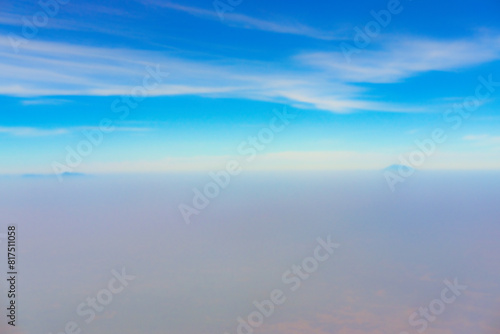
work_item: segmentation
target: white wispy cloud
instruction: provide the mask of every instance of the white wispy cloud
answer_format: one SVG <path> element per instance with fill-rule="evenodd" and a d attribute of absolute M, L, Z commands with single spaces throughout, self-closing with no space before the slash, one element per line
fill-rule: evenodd
<path fill-rule="evenodd" d="M 52 129 L 46 129 L 31 127 L 0 127 L 0 133 L 16 136 L 30 137 L 47 136 L 62 135 L 70 133 L 67 129 L 60 128 Z"/>
<path fill-rule="evenodd" d="M 64 99 L 53 99 L 49 98 L 47 99 L 33 99 L 25 100 L 21 101 L 21 104 L 26 106 L 33 105 L 58 105 L 65 104 L 71 102 L 70 100 Z"/>
<path fill-rule="evenodd" d="M 217 170 L 224 167 L 226 162 L 230 160 L 239 160 L 246 170 L 261 171 L 288 170 L 379 170 L 391 161 L 392 157 L 388 154 L 369 152 L 339 151 L 323 151 L 309 152 L 290 151 L 286 152 L 261 154 L 256 160 L 250 163 L 244 161 L 242 157 L 236 155 L 210 156 L 168 157 L 156 160 L 100 162 L 92 162 L 83 167 L 81 171 L 86 173 L 131 172 L 156 172 L 179 171 L 206 171 Z"/>
<path fill-rule="evenodd" d="M 223 14 L 223 22 L 233 27 L 247 29 L 259 30 L 276 33 L 289 34 L 324 40 L 331 40 L 342 39 L 346 37 L 344 33 L 322 31 L 301 23 L 289 19 L 287 22 L 266 20 L 232 12 L 227 12 Z M 196 7 L 188 6 L 172 2 L 152 1 L 142 1 L 148 4 L 179 11 L 201 18 L 212 20 L 221 20 L 214 7 L 210 10 Z"/>
<path fill-rule="evenodd" d="M 302 108 L 311 108 L 341 113 L 362 110 L 392 112 L 419 112 L 429 110 L 429 105 L 406 105 L 383 102 L 379 96 L 376 101 L 360 83 L 393 82 L 428 71 L 440 70 L 445 71 L 488 62 L 498 58 L 498 46 L 490 47 L 491 43 L 500 39 L 488 38 L 466 41 L 426 41 L 408 39 L 400 43 L 393 42 L 385 46 L 384 51 L 367 51 L 361 60 L 348 65 L 339 53 L 309 53 L 282 60 L 282 66 L 276 67 L 270 62 L 226 58 L 206 60 L 185 59 L 154 51 L 137 50 L 82 46 L 72 44 L 38 41 L 31 41 L 24 48 L 22 54 L 16 55 L 12 52 L 8 39 L 0 37 L 0 77 L 4 83 L 0 87 L 0 94 L 6 95 L 37 98 L 42 97 L 49 99 L 53 96 L 88 95 L 97 96 L 130 95 L 134 87 L 142 85 L 143 79 L 148 73 L 145 66 L 158 67 L 162 73 L 169 73 L 155 89 L 147 92 L 151 96 L 188 95 L 240 98 L 285 103 Z"/>
<path fill-rule="evenodd" d="M 35 137 L 56 136 L 72 134 L 84 131 L 99 130 L 99 127 L 93 126 L 68 127 L 60 128 L 50 128 L 28 127 L 19 127 L 15 126 L 9 127 L 2 126 L 0 129 L 0 134 L 3 134 L 20 137 Z M 120 126 L 115 126 L 113 131 L 120 132 L 143 132 L 152 131 L 153 129 L 149 127 L 142 127 Z"/>
<path fill-rule="evenodd" d="M 428 159 L 422 167 L 418 169 L 429 170 L 496 170 L 500 169 L 500 161 L 497 154 L 492 153 L 489 149 L 486 151 L 466 151 L 462 152 L 446 151 L 442 151 L 436 152 L 432 159 Z"/>
<path fill-rule="evenodd" d="M 500 144 L 500 136 L 494 136 L 487 134 L 482 134 L 478 135 L 477 134 L 473 135 L 467 135 L 463 137 L 463 140 L 475 142 L 476 144 L 485 145 L 496 145 Z"/>
<path fill-rule="evenodd" d="M 241 156 L 233 155 L 209 156 L 188 156 L 183 157 L 171 156 L 160 159 L 148 160 L 127 160 L 103 162 L 90 162 L 81 168 L 80 172 L 92 174 L 116 172 L 122 173 L 137 172 L 205 171 L 221 170 L 229 160 L 237 160 L 249 171 L 276 171 L 293 170 L 297 171 L 304 170 L 314 171 L 329 170 L 381 170 L 392 163 L 394 156 L 388 153 L 359 151 L 285 151 L 279 152 L 262 154 L 254 161 L 248 164 Z M 471 170 L 475 169 L 484 170 L 500 169 L 500 161 L 489 152 L 438 152 L 433 160 L 428 162 L 418 169 L 427 170 Z"/>
<path fill-rule="evenodd" d="M 77 14 L 77 17 L 83 14 L 94 17 L 105 14 L 108 20 L 104 25 L 80 19 L 66 19 L 57 14 L 49 19 L 42 29 L 53 29 L 71 31 L 96 32 L 109 35 L 121 36 L 134 39 L 138 39 L 144 36 L 135 30 L 126 25 L 120 25 L 114 20 L 109 20 L 110 16 L 133 17 L 130 12 L 123 11 L 117 8 L 90 4 L 88 2 L 84 4 L 71 3 L 71 6 L 65 6 L 61 8 L 66 13 Z M 0 24 L 10 26 L 14 28 L 11 32 L 19 38 L 23 38 L 23 32 L 22 28 L 25 24 L 26 20 L 33 20 L 32 16 L 39 11 L 35 11 L 27 13 L 17 12 L 0 12 Z"/>
<path fill-rule="evenodd" d="M 154 128 L 145 126 L 114 126 L 113 128 L 113 132 L 149 132 L 154 130 Z M 74 132 L 97 130 L 102 131 L 100 127 L 96 126 L 82 126 L 80 127 L 76 127 L 68 128 L 69 131 Z M 123 122 L 126 123 L 128 122 Z"/>
<path fill-rule="evenodd" d="M 481 135 L 467 135 L 463 137 L 464 140 L 471 141 L 483 140 L 489 137 L 488 135 L 483 134 Z"/>
<path fill-rule="evenodd" d="M 269 63 L 231 59 L 204 61 L 184 59 L 168 56 L 159 52 L 90 47 L 50 42 L 32 41 L 26 46 L 21 55 L 13 57 L 8 40 L 0 39 L 0 77 L 6 78 L 4 85 L 0 86 L 0 94 L 27 97 L 50 96 L 91 95 L 97 96 L 130 95 L 133 87 L 142 85 L 144 76 L 148 75 L 146 66 L 158 67 L 160 71 L 169 74 L 157 88 L 147 92 L 151 96 L 182 95 L 186 94 L 219 97 L 234 97 L 296 104 L 303 107 L 316 108 L 337 112 L 347 112 L 354 109 L 374 110 L 387 109 L 398 109 L 397 106 L 383 106 L 377 103 L 364 100 L 361 96 L 363 88 L 350 85 L 318 75 L 315 71 L 293 70 L 298 64 L 291 63 L 289 69 L 269 69 Z"/>
<path fill-rule="evenodd" d="M 299 55 L 298 59 L 306 63 L 345 81 L 354 82 L 387 83 L 398 82 L 404 79 L 423 73 L 431 71 L 449 71 L 478 65 L 500 59 L 500 36 L 482 37 L 472 39 L 450 40 L 434 40 L 419 38 L 402 37 L 386 40 L 382 45 L 381 49 L 373 50 L 360 50 L 359 54 L 352 54 L 352 61 L 348 63 L 342 52 L 310 52 Z"/>

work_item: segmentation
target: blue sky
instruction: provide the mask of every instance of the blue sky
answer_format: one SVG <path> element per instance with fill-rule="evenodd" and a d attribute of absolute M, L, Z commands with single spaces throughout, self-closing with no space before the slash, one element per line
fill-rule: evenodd
<path fill-rule="evenodd" d="M 267 126 L 276 111 L 286 109 L 298 116 L 260 153 L 260 162 L 247 168 L 280 169 L 300 165 L 299 169 L 380 169 L 398 162 L 398 157 L 415 149 L 415 140 L 425 140 L 437 128 L 444 129 L 448 138 L 420 168 L 435 169 L 499 169 L 500 123 L 497 85 L 455 129 L 455 121 L 445 119 L 446 111 L 470 96 L 474 97 L 481 77 L 499 83 L 500 54 L 499 3 L 494 1 L 475 2 L 389 1 L 366 1 L 329 3 L 242 1 L 220 16 L 210 1 L 178 2 L 135 0 L 131 1 L 96 1 L 59 3 L 57 8 L 26 1 L 6 3 L 0 16 L 0 98 L 4 112 L 0 115 L 0 150 L 6 157 L 0 165 L 0 173 L 54 173 L 53 161 L 63 162 L 67 154 L 66 146 L 75 147 L 86 138 L 81 131 L 97 131 L 101 119 L 110 119 L 115 127 L 73 171 L 82 172 L 158 171 L 217 168 L 219 163 L 237 155 L 237 145 Z M 394 11 L 387 22 L 371 35 L 370 40 L 346 58 L 341 46 L 355 46 L 357 31 L 375 24 L 372 12 L 379 13 L 392 6 Z M 121 118 L 113 101 L 132 95 L 134 87 L 141 87 L 151 71 L 156 71 L 158 82 L 148 81 L 155 86 Z M 42 11 L 48 13 L 46 22 L 39 21 L 35 32 L 26 27 L 43 18 Z M 287 164 L 279 163 L 286 156 Z"/>

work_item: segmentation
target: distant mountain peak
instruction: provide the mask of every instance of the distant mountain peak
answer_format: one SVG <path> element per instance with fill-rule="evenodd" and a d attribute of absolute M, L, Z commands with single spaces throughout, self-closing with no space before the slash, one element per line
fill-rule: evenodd
<path fill-rule="evenodd" d="M 416 170 L 412 167 L 407 165 L 399 164 L 393 164 L 383 169 L 383 171 L 386 171 L 397 172 L 401 170 L 410 171 Z"/>

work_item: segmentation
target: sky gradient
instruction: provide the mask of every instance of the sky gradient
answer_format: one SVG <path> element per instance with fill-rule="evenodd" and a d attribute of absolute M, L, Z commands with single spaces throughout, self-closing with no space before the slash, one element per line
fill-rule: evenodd
<path fill-rule="evenodd" d="M 0 17 L 0 98 L 4 111 L 0 117 L 0 150 L 6 157 L 0 165 L 2 174 L 59 173 L 56 162 L 67 166 L 68 146 L 75 150 L 80 142 L 88 140 L 83 132 L 96 130 L 103 119 L 111 121 L 113 128 L 72 171 L 88 173 L 141 172 L 183 170 L 188 167 L 210 171 L 222 161 L 239 155 L 237 147 L 250 136 L 268 126 L 275 110 L 287 109 L 298 115 L 285 130 L 276 135 L 259 154 L 260 163 L 247 168 L 273 170 L 288 168 L 315 170 L 356 169 L 381 169 L 393 164 L 401 164 L 399 157 L 416 149 L 415 141 L 429 139 L 436 128 L 444 129 L 447 138 L 418 169 L 498 169 L 500 141 L 498 106 L 500 42 L 499 5 L 496 1 L 470 2 L 392 1 L 361 1 L 335 4 L 298 2 L 291 4 L 244 1 L 219 15 L 211 2 L 195 1 L 184 3 L 139 0 L 123 2 L 62 2 L 52 7 L 24 1 L 6 3 Z M 288 160 L 285 167 L 278 162 L 284 154 Z"/>

